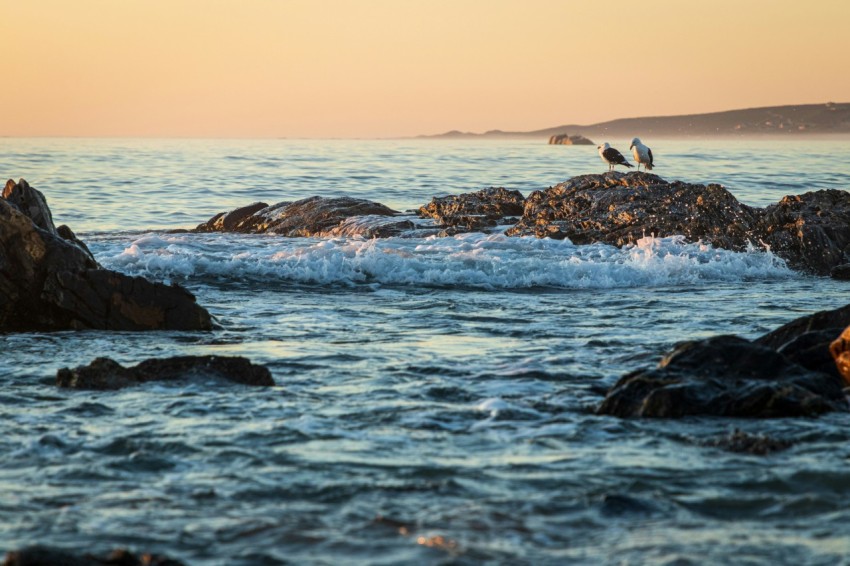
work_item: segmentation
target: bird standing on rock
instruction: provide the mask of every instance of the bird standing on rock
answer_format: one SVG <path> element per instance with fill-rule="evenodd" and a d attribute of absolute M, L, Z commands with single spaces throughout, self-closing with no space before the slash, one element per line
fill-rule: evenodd
<path fill-rule="evenodd" d="M 642 143 L 639 138 L 636 137 L 632 139 L 630 147 L 632 149 L 634 158 L 638 165 L 638 172 L 640 169 L 640 165 L 643 164 L 646 171 L 653 170 L 653 155 L 651 149 Z"/>
<path fill-rule="evenodd" d="M 600 156 L 609 166 L 609 171 L 613 170 L 615 165 L 623 165 L 630 168 L 634 166 L 627 162 L 623 155 L 617 150 L 611 147 L 609 143 L 607 142 L 597 148 Z"/>

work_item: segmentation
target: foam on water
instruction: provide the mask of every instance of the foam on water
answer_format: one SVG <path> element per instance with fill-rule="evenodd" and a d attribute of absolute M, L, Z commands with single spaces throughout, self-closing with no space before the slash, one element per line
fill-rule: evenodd
<path fill-rule="evenodd" d="M 566 240 L 506 237 L 502 234 L 476 234 L 442 238 L 336 239 L 323 240 L 270 237 L 179 234 L 175 235 L 149 234 L 136 239 L 119 251 L 117 241 L 105 248 L 97 243 L 92 244 L 100 261 L 110 268 L 163 280 L 220 279 L 238 281 L 282 281 L 302 284 L 347 285 L 367 284 L 442 287 L 447 286 L 487 289 L 570 288 L 610 288 L 774 279 L 794 277 L 783 261 L 767 251 L 754 248 L 741 253 L 717 249 L 701 243 L 686 243 L 683 237 L 645 238 L 621 249 L 603 244 L 577 246 Z"/>

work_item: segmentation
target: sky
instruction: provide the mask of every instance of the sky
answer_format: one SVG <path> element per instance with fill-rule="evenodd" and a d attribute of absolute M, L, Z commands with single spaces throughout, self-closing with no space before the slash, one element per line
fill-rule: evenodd
<path fill-rule="evenodd" d="M 850 101 L 850 73 L 848 69 L 850 0 L 626 0 L 0 0 L 0 74 L 7 84 L 0 91 L 0 136 L 71 136 L 364 138 L 408 136 L 448 131 L 531 130 L 566 124 L 588 124 L 617 118 L 698 113 L 759 106 Z"/>

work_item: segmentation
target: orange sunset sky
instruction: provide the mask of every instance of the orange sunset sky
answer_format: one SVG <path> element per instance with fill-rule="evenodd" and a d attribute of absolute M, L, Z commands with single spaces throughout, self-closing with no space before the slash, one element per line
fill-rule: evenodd
<path fill-rule="evenodd" d="M 850 0 L 575 1 L 555 0 L 0 0 L 0 68 L 6 84 L 0 91 L 0 136 L 381 137 L 404 136 L 453 130 L 481 131 L 489 129 L 529 130 L 569 123 L 590 123 L 623 117 L 693 113 L 769 105 L 850 101 Z"/>

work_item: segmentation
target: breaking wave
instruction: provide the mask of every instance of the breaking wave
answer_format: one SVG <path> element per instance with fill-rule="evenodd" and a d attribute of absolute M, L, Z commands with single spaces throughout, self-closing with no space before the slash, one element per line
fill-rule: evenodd
<path fill-rule="evenodd" d="M 783 279 L 797 276 L 780 259 L 768 251 L 753 248 L 741 253 L 718 249 L 701 243 L 686 243 L 683 237 L 646 238 L 623 248 L 602 244 L 576 246 L 567 240 L 506 237 L 502 234 L 475 233 L 443 238 L 331 239 L 285 238 L 274 236 L 171 234 L 147 234 L 132 241 L 94 242 L 92 247 L 100 262 L 109 268 L 166 281 L 208 280 L 253 282 L 278 281 L 317 285 L 374 285 L 478 288 L 482 289 L 575 288 L 579 289 L 660 286 L 718 282 Z"/>

